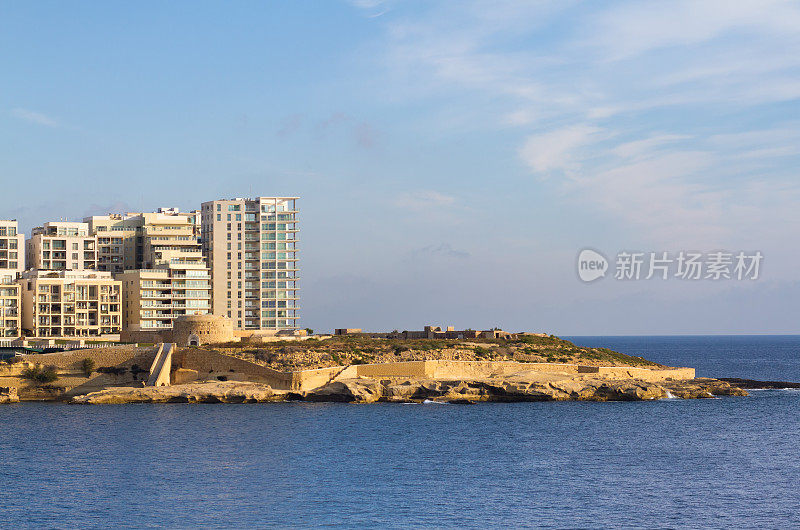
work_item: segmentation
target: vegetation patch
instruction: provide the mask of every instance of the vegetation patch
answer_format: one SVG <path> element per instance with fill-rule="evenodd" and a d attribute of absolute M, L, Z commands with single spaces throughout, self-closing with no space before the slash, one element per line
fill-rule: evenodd
<path fill-rule="evenodd" d="M 526 335 L 510 339 L 497 338 L 465 339 L 390 339 L 344 335 L 321 340 L 285 340 L 258 344 L 233 342 L 209 345 L 204 347 L 218 352 L 281 371 L 291 371 L 358 364 L 424 360 L 497 361 L 502 360 L 535 363 L 555 363 L 582 364 L 598 366 L 660 366 L 639 357 L 633 357 L 605 348 L 593 348 L 581 347 L 559 337 Z"/>
<path fill-rule="evenodd" d="M 58 378 L 56 367 L 52 366 L 42 367 L 37 365 L 33 367 L 24 369 L 21 374 L 23 378 L 34 382 L 38 384 L 47 384 L 56 381 Z"/>

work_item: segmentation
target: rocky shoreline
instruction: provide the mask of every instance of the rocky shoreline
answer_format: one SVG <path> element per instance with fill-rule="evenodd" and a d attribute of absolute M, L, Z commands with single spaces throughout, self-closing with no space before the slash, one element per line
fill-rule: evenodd
<path fill-rule="evenodd" d="M 428 401 L 464 404 L 483 402 L 569 401 L 640 401 L 670 398 L 699 399 L 720 396 L 746 396 L 747 392 L 724 381 L 704 378 L 682 381 L 668 381 L 658 384 L 637 380 L 610 380 L 591 378 L 540 380 L 531 381 L 520 377 L 500 379 L 460 380 L 415 380 L 393 381 L 360 377 L 335 381 L 306 393 L 272 389 L 268 384 L 226 381 L 204 382 L 158 387 L 115 387 L 74 397 L 69 403 L 80 404 L 168 403 L 257 403 L 283 401 L 333 402 L 346 403 L 417 403 Z"/>

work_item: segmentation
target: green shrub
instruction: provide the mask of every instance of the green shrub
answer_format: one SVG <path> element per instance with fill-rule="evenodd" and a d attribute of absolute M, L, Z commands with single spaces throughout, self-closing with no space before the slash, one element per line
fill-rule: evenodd
<path fill-rule="evenodd" d="M 22 377 L 40 384 L 52 383 L 58 379 L 56 368 L 52 366 L 50 366 L 43 368 L 39 366 L 25 369 L 22 373 Z"/>
<path fill-rule="evenodd" d="M 123 367 L 115 367 L 99 367 L 96 371 L 100 373 L 115 375 L 121 375 L 127 372 L 127 369 Z"/>
<path fill-rule="evenodd" d="M 90 377 L 96 365 L 94 360 L 89 358 L 84 358 L 81 362 L 81 369 L 87 378 Z"/>

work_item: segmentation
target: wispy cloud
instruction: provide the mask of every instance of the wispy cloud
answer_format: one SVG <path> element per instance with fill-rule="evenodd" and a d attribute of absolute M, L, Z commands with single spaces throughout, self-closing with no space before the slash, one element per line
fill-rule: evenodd
<path fill-rule="evenodd" d="M 566 127 L 554 131 L 531 135 L 526 139 L 519 152 L 520 156 L 533 172 L 540 173 L 555 170 L 569 171 L 577 168 L 576 151 L 587 144 L 591 144 L 594 138 L 602 131 L 597 127 L 583 124 Z"/>
<path fill-rule="evenodd" d="M 53 128 L 59 127 L 60 123 L 55 119 L 43 113 L 20 108 L 15 108 L 10 111 L 12 115 L 20 119 L 28 122 Z"/>
<path fill-rule="evenodd" d="M 636 230 L 639 236 L 661 241 L 720 240 L 745 234 L 747 223 L 768 223 L 778 212 L 791 213 L 790 198 L 800 191 L 796 171 L 785 161 L 798 155 L 796 125 L 787 111 L 764 112 L 764 105 L 795 105 L 800 98 L 800 4 L 783 0 L 637 2 L 585 3 L 573 10 L 574 2 L 508 0 L 497 2 L 466 1 L 455 4 L 432 2 L 414 14 L 394 18 L 386 27 L 384 60 L 393 83 L 405 97 L 452 99 L 453 94 L 471 95 L 474 103 L 464 120 L 488 129 L 515 128 L 519 161 L 536 177 L 550 176 L 547 187 L 561 194 L 560 200 L 577 201 Z M 754 182 L 761 198 L 773 194 L 773 207 L 769 212 L 755 208 Z M 445 127 L 448 122 L 432 115 L 431 127 Z M 404 205 L 420 204 L 406 197 Z"/>

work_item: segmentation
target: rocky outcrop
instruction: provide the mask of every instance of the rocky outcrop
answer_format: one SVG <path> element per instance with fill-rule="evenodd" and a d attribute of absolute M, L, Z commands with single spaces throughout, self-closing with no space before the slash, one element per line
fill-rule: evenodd
<path fill-rule="evenodd" d="M 665 383 L 665 387 L 675 397 L 687 399 L 708 398 L 719 396 L 747 396 L 748 394 L 745 390 L 737 386 L 732 385 L 726 381 L 708 378 L 697 378 L 692 380 L 669 383 Z"/>
<path fill-rule="evenodd" d="M 800 383 L 795 382 L 775 381 L 767 381 L 736 378 L 720 378 L 721 381 L 724 381 L 743 389 L 800 389 Z"/>
<path fill-rule="evenodd" d="M 142 387 L 138 388 L 126 387 L 111 388 L 75 397 L 69 402 L 79 404 L 109 404 L 132 403 L 253 403 L 282 400 L 284 395 L 277 394 L 267 385 L 258 383 L 236 382 L 207 382 L 193 384 L 153 387 Z"/>
<path fill-rule="evenodd" d="M 601 377 L 567 376 L 560 374 L 523 373 L 508 378 L 465 379 L 452 380 L 436 379 L 379 379 L 360 377 L 335 380 L 319 388 L 305 393 L 277 391 L 264 384 L 243 382 L 208 382 L 160 387 L 115 387 L 73 398 L 71 403 L 92 404 L 140 403 L 251 403 L 290 400 L 302 400 L 316 402 L 371 403 L 378 402 L 412 403 L 430 400 L 452 403 L 542 401 L 642 401 L 674 397 L 687 399 L 706 398 L 722 395 L 748 395 L 745 391 L 724 381 L 702 378 L 680 381 L 666 381 L 660 384 L 634 379 L 605 379 Z"/>
<path fill-rule="evenodd" d="M 361 378 L 334 381 L 318 389 L 306 393 L 304 397 L 309 401 L 344 402 L 372 403 L 382 398 L 384 394 L 384 386 L 379 382 L 373 379 Z"/>
<path fill-rule="evenodd" d="M 0 387 L 0 404 L 17 403 L 20 401 L 18 396 L 17 387 Z"/>
<path fill-rule="evenodd" d="M 485 401 L 561 401 L 570 400 L 593 401 L 636 401 L 660 399 L 669 397 L 692 398 L 705 398 L 721 395 L 748 395 L 745 391 L 721 381 L 710 379 L 698 379 L 683 381 L 667 381 L 663 385 L 633 379 L 623 380 L 609 380 L 597 378 L 557 378 L 529 380 L 522 377 L 501 379 L 465 380 L 407 380 L 400 382 L 389 380 L 377 380 L 363 377 L 336 381 L 306 394 L 305 399 L 312 401 L 370 403 L 378 401 L 391 402 L 418 402 L 429 400 L 459 403 Z"/>

